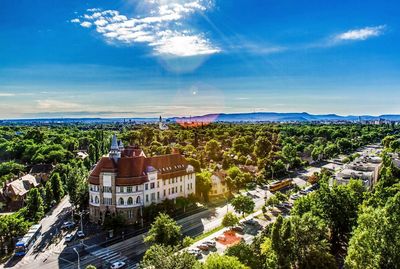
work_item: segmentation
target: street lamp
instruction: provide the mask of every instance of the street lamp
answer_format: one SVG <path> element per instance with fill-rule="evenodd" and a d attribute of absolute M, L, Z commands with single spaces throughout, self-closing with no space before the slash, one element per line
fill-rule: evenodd
<path fill-rule="evenodd" d="M 75 247 L 73 249 L 76 253 L 78 256 L 78 269 L 80 269 L 80 257 L 79 253 Z"/>

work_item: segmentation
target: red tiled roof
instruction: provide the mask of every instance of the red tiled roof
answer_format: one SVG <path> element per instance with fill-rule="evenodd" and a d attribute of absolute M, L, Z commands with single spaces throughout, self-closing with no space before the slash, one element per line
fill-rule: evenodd
<path fill-rule="evenodd" d="M 143 154 L 135 149 L 136 153 L 140 154 L 125 154 L 116 162 L 108 157 L 103 157 L 92 171 L 89 177 L 89 182 L 92 184 L 99 184 L 99 177 L 101 172 L 108 172 L 117 173 L 116 180 L 116 185 L 137 185 L 142 184 L 147 181 L 147 171 L 153 171 L 155 168 L 158 172 L 158 178 L 165 179 L 185 175 L 187 174 L 186 170 L 188 163 L 186 159 L 180 154 L 173 154 L 150 157 L 148 158 Z"/>

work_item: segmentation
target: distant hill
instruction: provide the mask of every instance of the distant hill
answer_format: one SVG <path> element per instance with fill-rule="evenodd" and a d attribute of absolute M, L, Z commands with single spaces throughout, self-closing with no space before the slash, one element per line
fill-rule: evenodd
<path fill-rule="evenodd" d="M 231 113 L 209 114 L 200 116 L 188 117 L 173 117 L 165 119 L 168 122 L 180 122 L 184 123 L 195 122 L 199 123 L 214 122 L 323 122 L 321 121 L 337 122 L 341 121 L 356 122 L 360 119 L 366 121 L 382 120 L 395 121 L 400 121 L 400 115 L 385 115 L 377 116 L 363 115 L 359 116 L 355 115 L 344 116 L 333 114 L 310 114 L 305 112 L 299 113 L 258 112 L 252 113 Z M 127 122 L 148 123 L 153 123 L 158 121 L 159 117 L 123 118 L 108 118 L 96 117 L 91 118 L 59 118 L 15 119 L 6 119 L 0 120 L 0 125 L 9 124 L 70 124 L 79 123 L 83 124 L 104 123 L 123 123 Z"/>
<path fill-rule="evenodd" d="M 305 112 L 299 113 L 288 113 L 266 112 L 256 112 L 254 113 L 233 113 L 209 114 L 201 116 L 187 117 L 175 117 L 168 119 L 171 121 L 183 122 L 188 121 L 200 122 L 202 121 L 206 122 L 210 121 L 231 122 L 300 122 L 305 122 L 328 121 L 348 121 L 369 120 L 367 121 L 383 119 L 382 120 L 400 121 L 400 115 L 393 115 L 371 116 L 367 115 L 357 116 L 349 115 L 351 116 L 342 116 L 334 114 L 316 115 L 310 114 Z"/>

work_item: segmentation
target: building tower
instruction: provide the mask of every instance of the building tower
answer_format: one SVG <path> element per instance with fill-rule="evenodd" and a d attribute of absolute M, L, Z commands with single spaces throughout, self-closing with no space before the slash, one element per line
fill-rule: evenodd
<path fill-rule="evenodd" d="M 120 157 L 121 159 L 121 151 L 118 144 L 116 134 L 114 134 L 112 138 L 111 149 L 110 147 L 109 158 L 110 158 L 117 162 Z"/>

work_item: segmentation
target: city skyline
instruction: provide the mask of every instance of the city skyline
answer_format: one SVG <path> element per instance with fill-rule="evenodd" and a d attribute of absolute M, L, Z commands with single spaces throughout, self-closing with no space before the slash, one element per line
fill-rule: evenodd
<path fill-rule="evenodd" d="M 376 1 L 323 3 L 304 1 L 294 3 L 271 1 L 232 1 L 178 0 L 174 1 L 156 0 L 139 1 L 133 0 L 83 2 L 74 0 L 58 5 L 49 0 L 16 2 L 5 0 L 0 5 L 0 118 L 71 117 L 139 117 L 202 115 L 212 113 L 263 112 L 306 112 L 317 114 L 363 115 L 400 114 L 399 67 L 398 5 L 393 0 L 382 3 Z"/>

